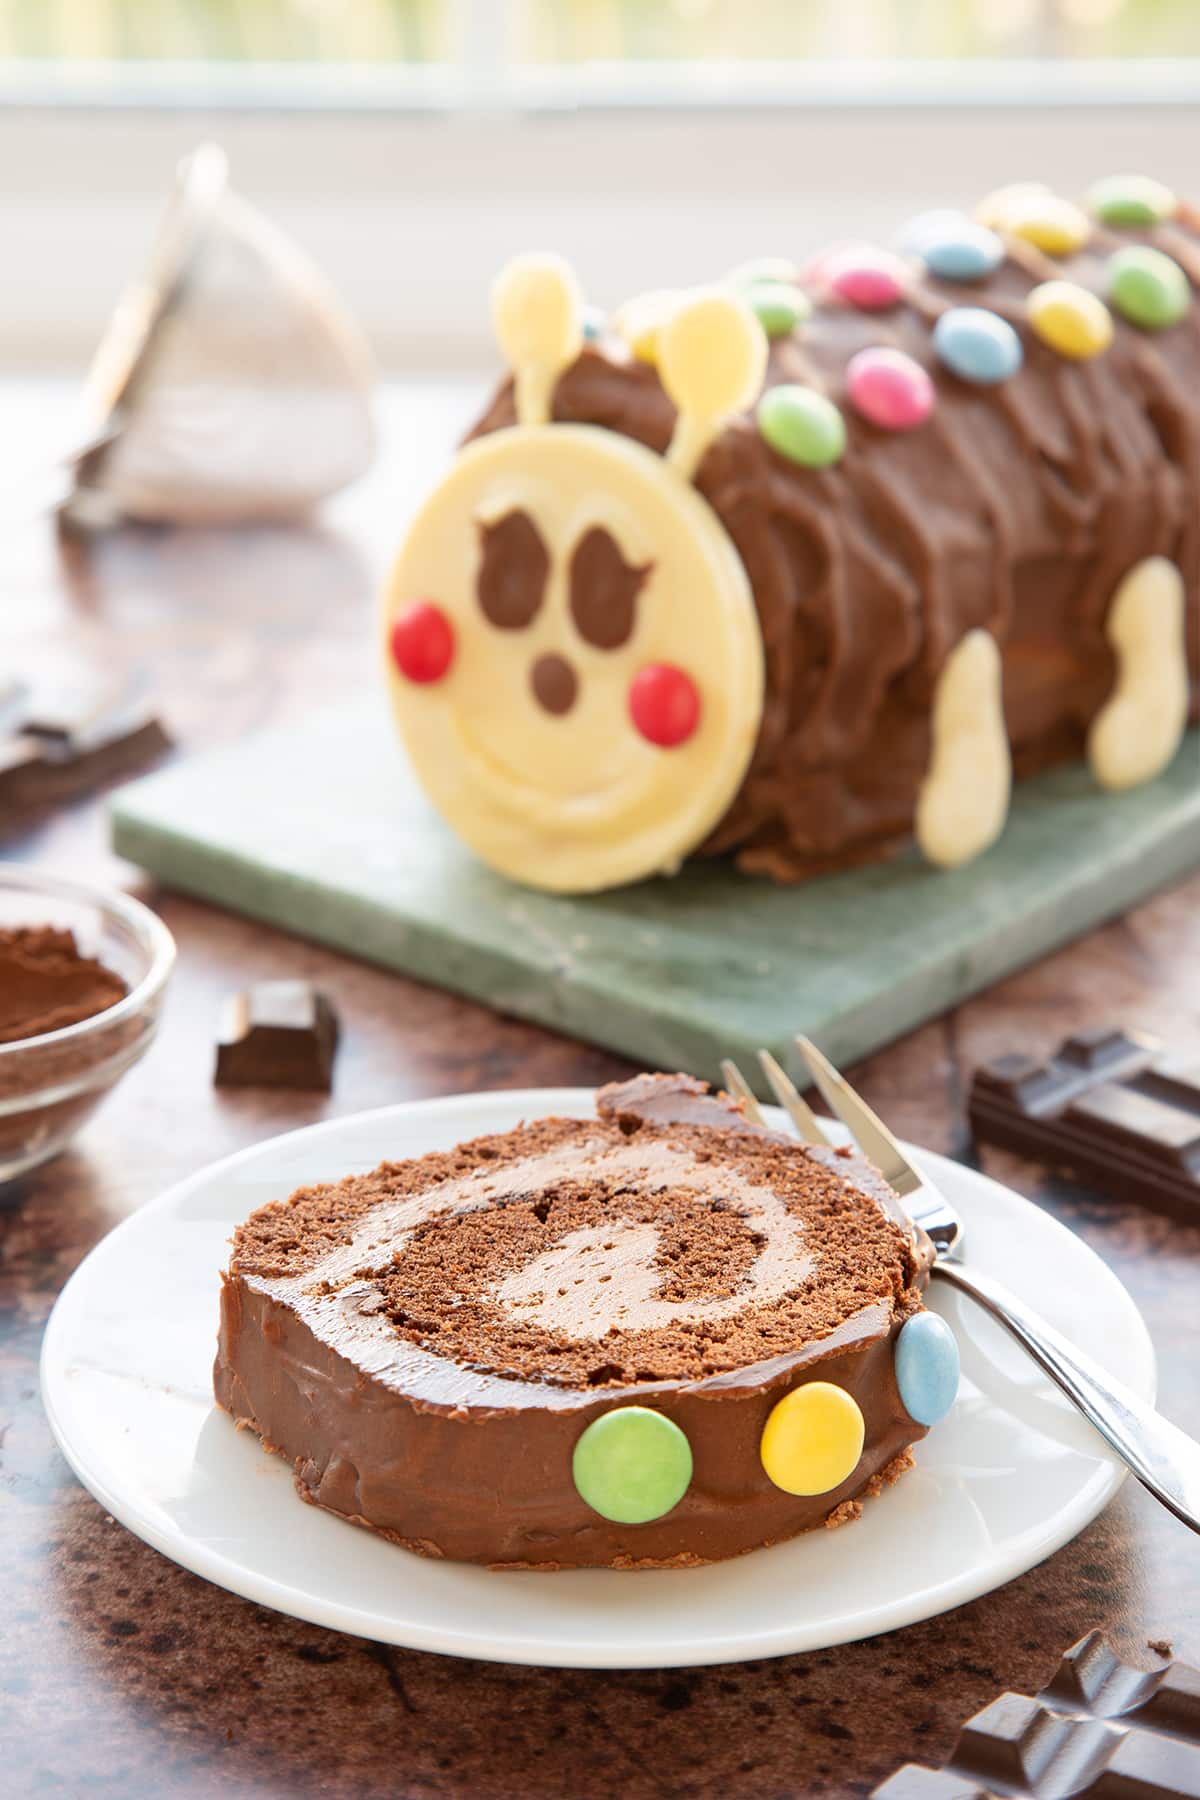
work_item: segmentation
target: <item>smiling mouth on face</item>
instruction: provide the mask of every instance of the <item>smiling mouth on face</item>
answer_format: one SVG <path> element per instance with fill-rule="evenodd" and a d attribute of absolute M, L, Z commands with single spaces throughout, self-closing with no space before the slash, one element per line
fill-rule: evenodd
<path fill-rule="evenodd" d="M 586 783 L 580 783 L 578 770 L 547 757 L 542 743 L 520 760 L 510 752 L 516 747 L 510 737 L 496 733 L 484 737 L 457 707 L 451 719 L 469 784 L 486 790 L 491 803 L 501 812 L 522 814 L 539 825 L 576 811 L 593 825 L 602 817 L 619 812 L 646 783 L 648 769 L 631 765 L 627 756 L 615 767 L 596 762 Z M 545 721 L 553 728 L 553 713 Z M 638 741 L 631 732 L 630 747 Z M 610 748 L 618 741 L 614 734 Z"/>

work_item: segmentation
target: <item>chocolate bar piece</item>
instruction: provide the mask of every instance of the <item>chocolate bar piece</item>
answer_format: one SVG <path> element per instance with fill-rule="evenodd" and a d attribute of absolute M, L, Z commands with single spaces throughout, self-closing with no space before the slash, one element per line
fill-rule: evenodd
<path fill-rule="evenodd" d="M 0 674 L 0 733 L 7 733 L 16 729 L 22 720 L 28 700 L 28 685 L 19 678 Z"/>
<path fill-rule="evenodd" d="M 1137 1033 L 1102 1028 L 1070 1037 L 1047 1061 L 1012 1053 L 980 1068 L 973 1078 L 968 1101 L 968 1117 L 978 1139 L 1044 1162 L 1104 1192 L 1190 1217 L 1200 1212 L 1200 1052 L 1177 1058 L 1165 1057 L 1156 1041 Z"/>
<path fill-rule="evenodd" d="M 0 836 L 24 827 L 35 814 L 68 802 L 157 761 L 172 745 L 160 721 L 117 690 L 31 695 L 17 683 L 0 694 Z"/>
<path fill-rule="evenodd" d="M 1049 1685 L 1035 1698 L 1006 1693 L 967 1722 L 945 1769 L 907 1765 L 875 1789 L 871 1800 L 985 1800 L 1008 1795 L 1017 1800 L 1118 1800 L 1200 1800 L 1200 1670 L 1176 1662 L 1146 1673 L 1125 1663 L 1093 1631 L 1067 1651 Z"/>
<path fill-rule="evenodd" d="M 113 735 L 118 723 L 133 705 L 129 683 L 95 674 L 57 683 L 39 683 L 27 700 L 22 725 L 24 731 L 63 751 L 79 750 Z"/>
<path fill-rule="evenodd" d="M 261 982 L 226 1001 L 216 1059 L 215 1080 L 218 1086 L 265 1086 L 328 1091 L 331 1087 L 333 1059 L 339 1032 L 337 1017 L 327 997 L 299 979 Z"/>

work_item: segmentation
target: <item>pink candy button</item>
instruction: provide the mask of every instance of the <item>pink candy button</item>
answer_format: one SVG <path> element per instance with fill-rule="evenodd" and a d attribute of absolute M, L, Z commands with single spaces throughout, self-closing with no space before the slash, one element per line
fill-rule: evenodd
<path fill-rule="evenodd" d="M 828 290 L 831 275 L 838 266 L 855 261 L 865 257 L 869 259 L 878 254 L 877 249 L 865 240 L 855 239 L 837 239 L 825 245 L 802 264 L 799 273 L 800 284 L 805 287 Z"/>
<path fill-rule="evenodd" d="M 830 256 L 821 271 L 830 293 L 847 304 L 866 311 L 885 310 L 897 304 L 904 297 L 907 273 L 904 263 L 888 252 L 865 246 L 852 246 Z"/>
<path fill-rule="evenodd" d="M 848 397 L 855 410 L 868 421 L 886 430 L 907 431 L 923 423 L 932 413 L 935 403 L 934 386 L 926 370 L 903 352 L 887 348 L 867 348 L 853 356 L 847 366 L 846 381 Z"/>

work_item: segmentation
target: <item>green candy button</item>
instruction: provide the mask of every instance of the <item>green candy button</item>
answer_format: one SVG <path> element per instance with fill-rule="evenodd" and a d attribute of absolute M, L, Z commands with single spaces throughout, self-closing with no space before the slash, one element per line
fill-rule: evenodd
<path fill-rule="evenodd" d="M 1129 175 L 1106 178 L 1094 184 L 1088 195 L 1089 210 L 1103 223 L 1112 226 L 1143 226 L 1158 223 L 1173 216 L 1178 211 L 1178 202 L 1174 193 L 1164 185 L 1148 177 Z"/>
<path fill-rule="evenodd" d="M 755 281 L 743 288 L 744 296 L 769 338 L 786 336 L 799 324 L 811 316 L 812 308 L 809 298 L 793 285 L 781 282 Z"/>
<path fill-rule="evenodd" d="M 575 1488 L 585 1503 L 602 1517 L 618 1523 L 635 1524 L 651 1521 L 669 1512 L 685 1494 L 691 1479 L 694 1459 L 685 1433 L 663 1414 L 637 1405 L 612 1410 L 588 1424 L 575 1445 L 572 1469 Z"/>
<path fill-rule="evenodd" d="M 838 407 L 815 390 L 802 385 L 784 384 L 769 389 L 761 396 L 756 415 L 760 432 L 770 447 L 790 461 L 806 467 L 826 467 L 839 461 L 845 450 L 846 434 L 844 421 Z"/>
<path fill-rule="evenodd" d="M 1191 287 L 1182 269 L 1173 259 L 1161 252 L 1145 246 L 1131 246 L 1115 253 L 1107 264 L 1107 290 L 1112 303 L 1125 318 L 1146 329 L 1161 329 L 1177 323 L 1186 313 L 1191 303 Z"/>

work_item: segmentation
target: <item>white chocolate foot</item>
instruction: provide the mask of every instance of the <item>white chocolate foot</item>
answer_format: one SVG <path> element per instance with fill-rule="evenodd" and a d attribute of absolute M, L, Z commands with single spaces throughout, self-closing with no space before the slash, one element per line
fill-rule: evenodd
<path fill-rule="evenodd" d="M 929 769 L 918 798 L 915 823 L 917 842 L 928 861 L 947 869 L 963 865 L 987 849 L 1001 833 L 1007 817 L 1011 785 L 1011 761 L 1002 703 L 1001 662 L 996 642 L 986 630 L 970 631 L 953 650 L 941 673 L 932 708 L 932 748 Z"/>
<path fill-rule="evenodd" d="M 1096 779 L 1106 789 L 1119 790 L 1139 785 L 1158 775 L 1171 761 L 1179 745 L 1187 720 L 1188 686 L 1184 624 L 1184 584 L 1178 568 L 1166 557 L 1155 556 L 1138 563 L 1120 582 L 1110 608 L 1106 630 L 1118 660 L 1115 689 L 1091 724 L 1087 754 Z"/>

